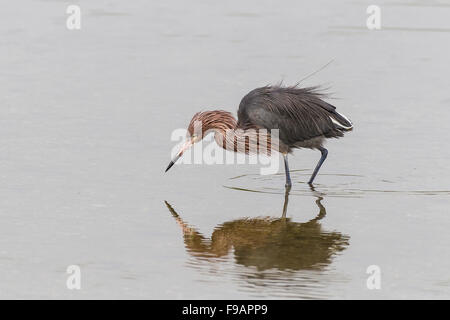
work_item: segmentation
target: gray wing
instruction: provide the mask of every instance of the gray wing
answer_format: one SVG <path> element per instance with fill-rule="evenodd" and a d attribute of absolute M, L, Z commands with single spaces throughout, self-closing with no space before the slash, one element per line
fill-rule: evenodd
<path fill-rule="evenodd" d="M 238 127 L 244 128 L 256 127 L 270 129 L 278 129 L 280 140 L 289 145 L 294 145 L 296 142 L 303 141 L 322 136 L 327 137 L 340 137 L 344 135 L 342 131 L 351 130 L 352 125 L 350 121 L 335 111 L 335 107 L 322 100 L 320 94 L 316 92 L 316 88 L 278 87 L 264 87 L 253 90 L 243 98 L 240 104 L 238 112 Z"/>

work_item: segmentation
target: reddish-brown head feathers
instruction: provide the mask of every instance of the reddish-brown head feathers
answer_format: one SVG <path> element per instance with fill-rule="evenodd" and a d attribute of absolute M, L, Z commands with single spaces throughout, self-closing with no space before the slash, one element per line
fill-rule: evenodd
<path fill-rule="evenodd" d="M 199 135 L 203 138 L 209 130 L 218 130 L 224 132 L 229 129 L 236 129 L 236 120 L 231 113 L 226 111 L 220 110 L 215 111 L 211 111 L 199 112 L 195 114 L 189 124 L 188 129 L 189 134 L 192 136 L 195 134 Z M 201 132 L 195 132 L 200 130 L 200 125 L 201 127 Z"/>

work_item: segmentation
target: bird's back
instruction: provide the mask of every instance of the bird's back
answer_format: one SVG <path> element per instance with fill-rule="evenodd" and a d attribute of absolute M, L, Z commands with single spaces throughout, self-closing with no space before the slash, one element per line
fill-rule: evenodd
<path fill-rule="evenodd" d="M 338 113 L 335 107 L 328 103 L 322 100 L 323 96 L 316 87 L 304 88 L 296 87 L 267 86 L 251 90 L 241 101 L 238 111 L 238 128 L 246 129 L 251 128 L 279 129 L 279 137 L 281 141 L 290 148 L 301 147 L 314 148 L 319 146 L 324 138 L 335 138 L 342 137 L 344 131 L 348 131 L 352 129 L 352 123 L 344 116 Z"/>

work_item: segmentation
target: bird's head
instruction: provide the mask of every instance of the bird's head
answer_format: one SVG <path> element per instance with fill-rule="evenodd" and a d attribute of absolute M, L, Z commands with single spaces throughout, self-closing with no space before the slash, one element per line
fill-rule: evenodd
<path fill-rule="evenodd" d="M 227 111 L 218 110 L 216 111 L 211 111 L 199 112 L 194 115 L 190 122 L 188 126 L 186 135 L 186 139 L 179 151 L 169 164 L 165 171 L 166 173 L 183 154 L 187 150 L 191 148 L 194 144 L 202 140 L 207 134 L 213 130 L 219 129 L 220 130 L 225 129 L 234 128 L 236 124 L 234 117 Z"/>

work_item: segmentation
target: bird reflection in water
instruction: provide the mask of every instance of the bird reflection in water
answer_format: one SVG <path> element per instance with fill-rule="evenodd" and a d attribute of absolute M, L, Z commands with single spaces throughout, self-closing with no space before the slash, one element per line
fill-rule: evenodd
<path fill-rule="evenodd" d="M 326 216 L 326 210 L 321 202 L 323 198 L 319 195 L 316 201 L 319 211 L 315 218 L 307 222 L 301 223 L 292 221 L 286 214 L 290 190 L 286 190 L 282 216 L 278 218 L 272 217 L 244 218 L 223 223 L 215 228 L 211 238 L 206 238 L 192 226 L 188 225 L 168 202 L 164 202 L 182 229 L 186 248 L 191 255 L 202 260 L 207 259 L 213 260 L 227 256 L 233 250 L 236 263 L 248 267 L 255 267 L 259 271 L 271 269 L 286 270 L 320 270 L 330 264 L 334 255 L 344 250 L 349 244 L 349 237 L 338 232 L 323 231 L 320 221 Z"/>

